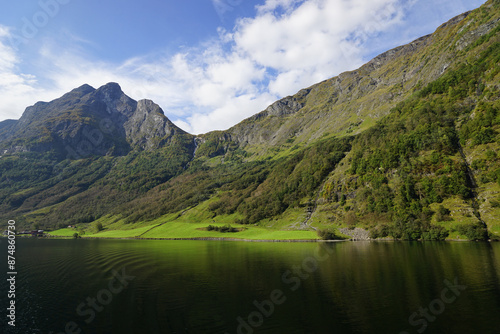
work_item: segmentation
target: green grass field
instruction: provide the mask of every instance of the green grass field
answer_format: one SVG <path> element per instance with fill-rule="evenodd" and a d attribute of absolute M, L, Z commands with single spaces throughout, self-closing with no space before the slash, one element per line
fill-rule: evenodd
<path fill-rule="evenodd" d="M 304 219 L 302 210 L 289 210 L 282 215 L 279 220 L 268 221 L 261 226 L 234 224 L 235 220 L 242 217 L 238 214 L 213 216 L 207 208 L 209 204 L 218 198 L 214 197 L 193 208 L 180 212 L 166 215 L 152 221 L 126 224 L 121 217 L 104 216 L 95 222 L 101 222 L 104 228 L 101 232 L 96 232 L 93 224 L 83 225 L 85 233 L 80 237 L 105 238 L 187 238 L 218 238 L 260 240 L 314 240 L 319 238 L 314 230 L 296 230 L 290 227 Z M 222 226 L 229 223 L 232 227 L 245 229 L 243 231 L 230 233 L 223 233 L 216 231 L 202 230 L 209 225 Z M 72 237 L 77 230 L 65 228 L 50 232 L 50 235 L 62 237 Z"/>
<path fill-rule="evenodd" d="M 123 230 L 106 230 L 96 233 L 86 233 L 81 237 L 116 238 L 133 238 L 137 237 L 144 238 L 218 238 L 261 240 L 313 240 L 318 238 L 314 231 L 273 230 L 255 226 L 231 225 L 235 227 L 247 228 L 244 231 L 231 233 L 223 233 L 215 231 L 200 230 L 208 226 L 208 224 L 204 223 L 168 222 L 162 225 L 155 225 L 140 227 L 135 229 Z M 71 237 L 76 231 L 72 229 L 62 229 L 50 232 L 50 235 L 64 237 Z M 221 226 L 224 224 L 214 224 L 213 225 Z"/>
<path fill-rule="evenodd" d="M 148 231 L 149 229 L 154 228 L 154 225 L 150 226 L 146 226 L 133 229 L 121 230 L 104 230 L 97 233 L 87 234 L 87 233 L 83 236 L 81 237 L 87 237 L 110 238 L 133 238 L 138 237 L 142 234 Z"/>
<path fill-rule="evenodd" d="M 74 234 L 79 232 L 75 229 L 68 228 L 64 228 L 62 229 L 61 229 L 49 232 L 47 233 L 53 236 L 64 237 L 72 237 Z"/>
<path fill-rule="evenodd" d="M 199 230 L 202 228 L 207 227 L 207 223 L 192 223 L 168 222 L 142 235 L 143 238 L 228 238 L 262 240 L 282 240 L 305 239 L 317 239 L 317 234 L 313 231 L 297 231 L 273 230 L 260 227 L 252 226 L 237 225 L 233 224 L 233 227 L 239 227 L 248 228 L 245 230 L 240 232 L 230 233 L 223 233 L 215 231 L 209 231 Z M 221 226 L 221 224 L 213 224 L 217 225 Z"/>
<path fill-rule="evenodd" d="M 65 228 L 50 232 L 50 235 L 58 237 L 73 237 L 74 233 L 80 233 L 82 238 L 151 238 L 174 239 L 211 238 L 240 239 L 245 240 L 319 240 L 315 230 L 301 229 L 306 216 L 304 209 L 297 208 L 288 210 L 276 219 L 262 221 L 260 226 L 235 224 L 236 219 L 241 219 L 240 214 L 222 215 L 214 216 L 208 209 L 208 205 L 218 197 L 214 197 L 193 208 L 180 212 L 169 214 L 152 221 L 132 223 L 126 223 L 121 216 L 105 216 L 96 221 L 103 224 L 104 229 L 96 233 L 95 224 L 84 224 L 77 229 L 71 229 Z M 473 215 L 469 213 L 470 209 L 465 203 L 456 197 L 444 200 L 441 205 L 451 208 L 451 221 L 437 222 L 434 216 L 432 222 L 442 226 L 452 231 L 448 239 L 457 240 L 465 239 L 454 231 L 457 225 L 474 221 Z M 331 226 L 331 210 L 320 205 L 308 223 L 318 228 L 326 228 Z M 244 229 L 240 232 L 226 233 L 204 230 L 208 225 L 221 226 L 229 223 L 232 227 Z M 500 208 L 492 208 L 487 198 L 482 207 L 483 214 L 499 211 Z M 492 231 L 498 235 L 498 224 L 494 224 Z M 496 194 L 498 189 L 489 189 L 492 194 Z M 439 205 L 435 204 L 430 207 L 436 211 Z M 490 198 L 497 198 L 491 194 Z M 85 230 L 81 234 L 81 228 Z"/>

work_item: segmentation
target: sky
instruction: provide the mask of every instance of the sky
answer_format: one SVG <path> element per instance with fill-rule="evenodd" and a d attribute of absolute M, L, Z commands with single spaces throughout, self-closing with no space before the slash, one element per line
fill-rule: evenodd
<path fill-rule="evenodd" d="M 479 7 L 486 0 L 140 0 L 24 0 L 20 1 L 3 1 L 0 8 L 0 120 L 19 118 L 26 107 L 40 101 L 50 101 L 85 83 L 97 88 L 109 82 L 118 82 L 126 94 L 136 100 L 148 98 L 159 104 L 168 118 L 181 128 L 193 134 L 226 129 L 264 109 L 276 100 L 346 71 L 356 69 L 378 54 L 432 32 L 440 25 L 458 14 Z"/>

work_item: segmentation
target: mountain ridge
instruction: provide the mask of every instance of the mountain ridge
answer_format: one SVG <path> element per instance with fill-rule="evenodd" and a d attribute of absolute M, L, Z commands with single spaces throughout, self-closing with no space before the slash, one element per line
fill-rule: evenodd
<path fill-rule="evenodd" d="M 434 33 L 383 53 L 359 68 L 321 82 L 275 102 L 262 111 L 228 129 L 194 136 L 175 126 L 154 102 L 147 100 L 135 101 L 127 97 L 115 82 L 96 89 L 84 85 L 64 95 L 58 102 L 37 104 L 29 109 L 25 120 L 35 111 L 60 104 L 64 118 L 21 126 L 17 137 L 12 135 L 13 121 L 0 123 L 0 139 L 10 131 L 11 138 L 0 142 L 3 155 L 0 159 L 0 189 L 0 216 L 17 215 L 21 223 L 51 227 L 69 223 L 86 228 L 93 222 L 102 222 L 107 229 L 131 229 L 138 226 L 151 226 L 146 235 L 176 222 L 189 222 L 188 217 L 205 222 L 230 222 L 250 228 L 256 226 L 280 230 L 362 227 L 371 231 L 372 235 L 408 239 L 459 237 L 482 239 L 500 234 L 500 166 L 498 161 L 499 101 L 499 2 L 490 0 L 479 9 L 462 14 L 442 25 Z M 47 149 L 55 143 L 55 151 Z"/>
<path fill-rule="evenodd" d="M 263 131 L 256 140 L 256 144 L 270 141 L 272 145 L 279 146 L 299 135 L 298 142 L 306 142 L 317 139 L 326 134 L 344 131 L 355 133 L 365 130 L 372 125 L 373 121 L 387 114 L 390 109 L 407 96 L 401 94 L 396 86 L 401 85 L 402 89 L 410 92 L 418 85 L 423 85 L 439 77 L 450 64 L 450 59 L 440 59 L 430 65 L 433 71 L 426 71 L 424 79 L 419 73 L 426 64 L 420 60 L 409 65 L 412 59 L 404 59 L 397 69 L 384 67 L 397 59 L 402 59 L 409 56 L 431 44 L 433 39 L 444 30 L 457 25 L 472 12 L 466 12 L 455 17 L 440 26 L 435 33 L 421 37 L 405 45 L 399 46 L 380 54 L 356 70 L 344 72 L 339 75 L 303 89 L 294 95 L 285 97 L 268 106 L 265 110 L 254 115 L 225 131 L 230 134 L 230 140 L 245 144 L 253 141 L 249 136 L 249 132 L 255 133 L 255 123 L 246 131 L 241 125 L 270 119 L 266 116 L 285 116 L 301 112 L 314 112 L 318 104 L 328 104 L 329 110 L 318 116 L 319 121 L 306 124 L 302 122 L 292 122 L 281 127 L 277 134 L 270 135 Z M 326 113 L 330 114 L 337 112 L 337 123 L 319 124 Z M 307 126 L 314 128 L 316 134 L 311 138 L 300 136 L 300 132 Z M 384 81 L 384 75 L 389 72 L 400 73 L 397 77 Z M 363 114 L 357 113 L 361 109 L 369 109 L 362 103 L 370 103 L 372 112 Z M 313 108 L 307 106 L 307 95 L 314 95 L 312 99 Z M 367 102 L 367 91 L 377 98 Z M 358 104 L 352 102 L 361 96 L 365 100 Z M 369 75 L 375 72 L 382 73 L 374 79 Z M 329 93 L 325 86 L 334 86 L 334 91 Z M 388 106 L 387 101 L 393 102 Z M 380 98 L 379 93 L 384 94 Z M 356 113 L 358 117 L 352 116 Z"/>
<path fill-rule="evenodd" d="M 117 83 L 109 83 L 97 89 L 86 84 L 72 90 L 61 97 L 49 102 L 38 102 L 34 105 L 27 108 L 19 120 L 0 127 L 0 144 L 5 154 L 10 152 L 29 151 L 53 151 L 61 158 L 78 158 L 93 155 L 125 155 L 135 147 L 142 149 L 157 147 L 164 144 L 176 133 L 186 133 L 168 120 L 161 108 L 149 100 L 136 101 L 125 95 Z"/>
<path fill-rule="evenodd" d="M 270 105 L 262 111 L 221 132 L 228 132 L 240 142 L 245 142 L 245 139 L 240 139 L 241 135 L 241 131 L 236 130 L 241 123 L 250 122 L 261 119 L 267 116 L 282 116 L 295 113 L 305 106 L 298 101 L 303 99 L 310 92 L 318 86 L 327 83 L 334 82 L 340 92 L 344 90 L 349 91 L 353 90 L 352 83 L 346 87 L 341 86 L 342 82 L 348 80 L 351 76 L 360 73 L 368 74 L 379 69 L 392 59 L 414 52 L 417 49 L 426 45 L 428 40 L 434 34 L 431 34 L 421 37 L 405 45 L 399 46 L 385 52 L 377 56 L 356 70 L 344 72 L 330 79 L 325 80 L 319 83 L 303 89 L 294 95 L 284 97 Z M 81 98 L 90 93 L 97 92 L 105 102 L 108 113 L 111 107 L 107 104 L 113 103 L 112 94 L 116 97 L 122 93 L 121 88 L 118 83 L 108 83 L 97 90 L 89 85 L 85 84 L 65 94 L 61 97 L 50 102 L 37 102 L 33 107 L 28 107 L 25 113 L 29 114 L 32 108 L 42 107 L 60 100 L 64 100 L 69 97 L 74 98 Z M 456 25 L 470 14 L 470 10 L 453 18 L 439 27 L 436 32 L 452 25 Z M 20 123 L 29 122 L 29 116 L 25 117 L 19 118 Z M 198 135 L 198 137 L 209 135 L 212 131 L 207 133 Z M 80 96 L 74 96 L 74 94 L 83 94 Z M 0 140 L 2 140 L 2 135 L 0 132 Z M 359 77 L 355 80 L 359 83 Z M 131 117 L 130 112 L 126 116 Z M 401 78 L 402 83 L 405 78 Z"/>

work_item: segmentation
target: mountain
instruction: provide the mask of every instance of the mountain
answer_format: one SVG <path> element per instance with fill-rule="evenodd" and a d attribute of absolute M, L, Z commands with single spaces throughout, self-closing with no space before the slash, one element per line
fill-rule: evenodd
<path fill-rule="evenodd" d="M 5 125 L 0 125 L 1 146 L 5 154 L 20 152 L 51 152 L 62 158 L 81 158 L 93 155 L 126 155 L 133 149 L 137 147 L 144 149 L 158 148 L 168 143 L 175 134 L 187 134 L 168 120 L 159 106 L 148 100 L 134 101 L 123 93 L 119 85 L 115 83 L 110 83 L 96 90 L 88 85 L 84 85 L 71 91 L 60 98 L 48 103 L 40 102 L 26 109 L 19 121 L 7 121 Z"/>
<path fill-rule="evenodd" d="M 441 26 L 432 34 L 383 53 L 358 69 L 321 82 L 275 102 L 264 110 L 227 130 L 192 136 L 171 123 L 159 106 L 148 100 L 135 101 L 126 96 L 117 84 L 111 83 L 97 89 L 84 85 L 49 103 L 40 102 L 27 108 L 20 120 L 0 122 L 0 189 L 0 215 L 5 221 L 15 216 L 20 224 L 50 228 L 76 224 L 84 229 L 100 222 L 108 229 L 137 230 L 130 235 L 147 237 L 178 222 L 234 223 L 250 229 L 264 227 L 271 230 L 303 230 L 359 227 L 370 231 L 372 237 L 390 236 L 400 239 L 441 239 L 445 237 L 475 239 L 496 238 L 500 232 L 499 91 L 499 40 L 500 2 L 491 0 L 478 9 L 458 16 Z"/>

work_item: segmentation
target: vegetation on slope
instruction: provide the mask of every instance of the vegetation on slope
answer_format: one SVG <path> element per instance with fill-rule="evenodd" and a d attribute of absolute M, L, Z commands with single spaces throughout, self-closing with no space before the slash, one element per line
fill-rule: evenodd
<path fill-rule="evenodd" d="M 479 52 L 470 56 L 466 64 L 460 64 L 401 103 L 376 125 L 355 138 L 348 162 L 350 179 L 332 177 L 324 187 L 323 196 L 329 202 L 336 202 L 344 198 L 340 206 L 354 214 L 355 220 L 367 222 L 375 216 L 387 221 L 389 226 L 375 228 L 376 234 L 384 236 L 388 234 L 396 238 L 421 239 L 422 233 L 437 227 L 431 225 L 432 216 L 438 221 L 443 220 L 444 212 L 434 212 L 430 206 L 455 196 L 469 205 L 470 210 L 466 215 L 475 216 L 471 224 L 456 227 L 460 233 L 472 239 L 487 239 L 486 224 L 480 213 L 477 178 L 484 184 L 495 182 L 500 184 L 500 165 L 497 155 L 500 116 L 498 112 L 500 106 L 498 81 L 500 53 L 497 28 L 481 38 Z M 472 160 L 472 171 L 466 153 L 487 147 L 487 160 Z M 351 198 L 346 209 L 346 197 Z"/>
<path fill-rule="evenodd" d="M 28 152 L 6 155 L 0 158 L 0 211 L 2 220 L 15 218 L 22 226 L 36 225 L 46 229 L 68 225 L 91 226 L 91 222 L 101 222 L 105 229 L 96 235 L 113 235 L 113 229 L 140 231 L 142 237 L 177 233 L 173 227 L 194 220 L 205 227 L 213 221 L 250 228 L 237 234 L 250 235 L 252 231 L 273 225 L 286 229 L 317 229 L 330 232 L 334 226 L 363 227 L 370 230 L 372 236 L 412 240 L 437 240 L 460 237 L 482 240 L 500 233 L 499 90 L 500 53 L 498 1 L 490 1 L 481 8 L 442 27 L 432 36 L 380 56 L 357 71 L 347 73 L 299 92 L 296 96 L 283 99 L 259 114 L 226 131 L 218 131 L 196 137 L 180 132 L 173 135 L 165 145 L 150 149 L 135 148 L 125 156 L 91 155 L 85 159 L 61 161 L 55 154 Z M 187 230 L 196 235 L 206 233 L 189 226 Z"/>

